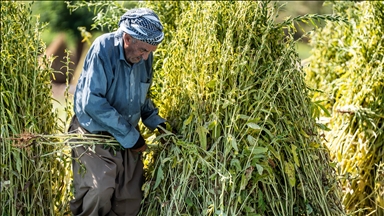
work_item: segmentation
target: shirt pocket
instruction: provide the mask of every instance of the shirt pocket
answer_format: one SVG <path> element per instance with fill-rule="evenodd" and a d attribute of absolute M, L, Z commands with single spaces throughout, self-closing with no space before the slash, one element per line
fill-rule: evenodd
<path fill-rule="evenodd" d="M 140 96 L 141 104 L 144 104 L 148 91 L 150 84 L 151 83 L 145 83 L 141 82 L 140 85 Z"/>

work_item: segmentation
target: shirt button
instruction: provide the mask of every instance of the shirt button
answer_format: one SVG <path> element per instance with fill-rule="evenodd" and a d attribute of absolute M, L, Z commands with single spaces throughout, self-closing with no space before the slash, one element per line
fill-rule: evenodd
<path fill-rule="evenodd" d="M 130 99 L 130 103 L 131 102 L 134 100 Z"/>
<path fill-rule="evenodd" d="M 131 117 L 131 115 L 128 115 L 128 117 Z"/>

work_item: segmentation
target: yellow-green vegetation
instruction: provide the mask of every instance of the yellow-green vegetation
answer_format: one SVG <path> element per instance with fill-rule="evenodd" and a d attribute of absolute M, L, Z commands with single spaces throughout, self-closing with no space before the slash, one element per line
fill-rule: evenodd
<path fill-rule="evenodd" d="M 334 110 L 329 126 L 332 130 L 325 137 L 329 142 L 323 143 L 314 118 L 317 114 L 311 101 L 293 36 L 294 28 L 293 21 L 276 22 L 278 3 L 263 1 L 217 1 L 201 2 L 187 1 L 141 2 L 158 13 L 165 27 L 166 38 L 155 53 L 155 77 L 151 94 L 156 101 L 161 113 L 177 131 L 156 137 L 151 145 L 151 152 L 145 155 L 146 181 L 143 187 L 145 194 L 141 215 L 345 215 L 341 200 L 349 212 L 368 213 L 375 211 L 379 214 L 383 195 L 383 163 L 374 161 L 383 156 L 383 117 L 382 28 L 382 3 L 339 3 L 335 10 L 352 20 L 344 24 L 327 24 L 315 41 L 320 43 L 313 46 L 320 51 L 324 44 L 334 44 L 323 48 L 327 58 L 320 62 L 321 55 L 312 59 L 313 75 L 332 90 L 322 89 L 320 84 L 311 86 L 323 90 L 323 94 L 315 97 L 329 102 L 320 107 Z M 30 4 L 23 2 L 1 2 L 1 9 L 1 154 L 1 197 L 0 206 L 3 215 L 69 215 L 68 203 L 71 198 L 70 147 L 67 140 L 81 136 L 64 133 L 63 125 L 56 123 L 57 114 L 52 111 L 50 84 L 50 60 L 43 56 L 45 47 L 40 38 L 41 25 L 31 15 Z M 95 25 L 114 30 L 124 8 L 116 2 L 76 2 L 83 6 L 89 5 L 105 16 L 98 16 Z M 337 163 L 338 172 L 345 178 L 341 179 L 345 191 L 343 199 L 325 143 L 336 143 L 337 139 L 349 141 L 339 150 L 330 145 L 334 158 L 347 158 Z M 114 139 L 96 136 L 87 136 L 71 145 L 102 143 L 108 145 L 118 145 Z M 346 72 L 337 74 L 326 65 L 338 66 L 333 59 L 343 62 L 340 57 L 345 57 Z M 71 114 L 71 104 L 67 101 L 65 126 Z M 372 164 L 356 167 L 352 162 L 364 156 L 359 162 Z M 365 188 L 366 193 L 358 193 L 360 185 Z M 337 38 L 346 27 L 343 39 Z M 346 110 L 344 105 L 353 105 L 353 109 Z M 340 42 L 351 46 L 337 47 Z M 355 91 L 345 85 L 357 86 Z M 146 130 L 146 137 L 153 135 Z M 329 135 L 337 129 L 337 135 Z M 372 30 L 371 37 L 365 37 Z M 347 9 L 351 4 L 356 8 Z"/>
<path fill-rule="evenodd" d="M 343 195 L 342 202 L 347 212 L 357 215 L 384 215 L 384 72 L 383 68 L 384 62 L 384 1 L 365 1 L 361 2 L 334 2 L 335 13 L 346 18 L 348 22 L 342 23 L 329 22 L 326 26 L 315 31 L 312 37 L 313 52 L 307 72 L 306 80 L 311 87 L 321 91 L 314 91 L 312 96 L 315 101 L 322 105 L 325 111 L 320 116 L 325 117 L 330 113 L 327 126 L 331 131 L 325 131 L 326 144 L 329 148 L 333 159 L 337 165 L 337 170 L 343 189 Z"/>
<path fill-rule="evenodd" d="M 1 1 L 1 57 L 0 78 L 1 82 L 0 113 L 1 122 L 0 137 L 1 146 L 0 155 L 0 164 L 1 168 L 0 177 L 0 207 L 1 215 L 11 216 L 16 215 L 62 215 L 67 207 L 65 203 L 68 193 L 67 183 L 69 176 L 68 169 L 69 165 L 68 161 L 53 154 L 57 147 L 53 145 L 43 145 L 35 141 L 35 134 L 50 134 L 57 133 L 59 128 L 56 122 L 56 113 L 52 112 L 50 77 L 50 60 L 44 56 L 45 46 L 40 37 L 40 33 L 43 28 L 36 17 L 31 16 L 31 4 L 25 2 Z M 48 153 L 51 156 L 43 156 Z"/>
<path fill-rule="evenodd" d="M 165 26 L 174 27 L 157 51 L 156 77 L 152 92 L 163 115 L 178 132 L 176 136 L 169 132 L 167 145 L 159 145 L 158 150 L 154 150 L 147 175 L 148 179 L 144 186 L 145 198 L 142 215 L 339 215 L 343 213 L 338 196 L 338 191 L 333 170 L 329 165 L 328 154 L 316 132 L 315 120 L 310 115 L 310 100 L 293 38 L 285 35 L 283 29 L 292 26 L 290 22 L 280 24 L 275 22 L 277 11 L 276 4 L 264 1 L 260 2 L 230 1 L 218 2 L 185 2 L 152 2 L 145 4 L 158 12 Z M 173 18 L 176 6 L 180 15 Z"/>

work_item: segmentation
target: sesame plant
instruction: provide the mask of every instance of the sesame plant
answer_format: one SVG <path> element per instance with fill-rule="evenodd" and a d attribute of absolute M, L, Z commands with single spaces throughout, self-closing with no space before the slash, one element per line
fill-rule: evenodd
<path fill-rule="evenodd" d="M 0 142 L 1 146 L 0 155 L 0 211 L 2 216 L 27 215 L 69 215 L 68 201 L 72 198 L 71 183 L 71 163 L 69 139 L 79 137 L 69 135 L 65 133 L 66 122 L 61 122 L 53 108 L 50 79 L 52 58 L 45 55 L 45 45 L 40 36 L 46 25 L 39 22 L 39 17 L 32 16 L 31 7 L 33 3 L 9 1 L 2 1 L 1 6 L 1 65 L 0 69 L 1 83 L 0 112 L 1 118 Z M 84 138 L 84 142 L 91 144 L 103 138 L 94 137 L 92 138 Z M 68 73 L 70 61 L 68 52 L 64 60 Z M 70 114 L 69 107 L 64 110 Z M 111 145 L 117 141 L 111 141 Z M 79 143 L 73 143 L 74 147 Z"/>
<path fill-rule="evenodd" d="M 339 198 L 339 191 L 333 169 L 329 163 L 328 152 L 316 131 L 316 123 L 310 112 L 312 104 L 308 95 L 308 89 L 304 82 L 304 75 L 292 36 L 284 34 L 284 29 L 294 32 L 290 19 L 281 24 L 274 21 L 278 13 L 278 6 L 271 2 L 185 2 L 178 8 L 182 8 L 179 18 L 171 19 L 174 30 L 164 43 L 159 46 L 157 53 L 159 61 L 152 91 L 162 115 L 168 119 L 170 124 L 177 132 L 165 135 L 166 142 L 153 149 L 148 168 L 147 181 L 143 187 L 146 193 L 142 215 L 338 215 L 343 214 Z M 168 20 L 167 15 L 172 14 L 167 8 L 174 8 L 175 2 L 150 2 L 145 4 L 158 12 L 163 20 Z"/>
<path fill-rule="evenodd" d="M 1 189 L 0 207 L 2 215 L 52 215 L 56 212 L 65 212 L 65 206 L 61 202 L 66 195 L 65 178 L 67 165 L 64 160 L 58 160 L 54 157 L 43 157 L 42 155 L 52 152 L 57 147 L 53 145 L 43 146 L 33 141 L 34 134 L 52 134 L 59 130 L 51 101 L 50 74 L 51 59 L 44 55 L 45 45 L 40 38 L 40 34 L 44 27 L 37 17 L 32 16 L 31 3 L 24 2 L 5 1 L 1 3 L 1 73 L 1 91 L 0 104 L 1 121 L 0 140 L 1 144 L 0 159 L 1 170 L 0 177 Z"/>
<path fill-rule="evenodd" d="M 323 131 L 325 138 L 324 142 L 330 150 L 332 159 L 336 165 L 338 175 L 343 188 L 342 203 L 349 214 L 358 215 L 384 215 L 384 95 L 384 73 L 383 69 L 384 57 L 384 1 L 366 1 L 364 2 L 334 2 L 334 13 L 344 17 L 348 21 L 343 23 L 328 22 L 325 26 L 313 32 L 311 41 L 313 48 L 312 55 L 309 61 L 309 65 L 305 70 L 307 74 L 306 81 L 310 87 L 317 90 L 311 93 L 312 100 L 317 102 L 324 108 L 320 115 L 325 122 L 328 130 Z"/>
<path fill-rule="evenodd" d="M 145 175 L 143 207 L 139 215 L 344 215 L 340 198 L 341 193 L 327 147 L 322 141 L 314 115 L 309 89 L 304 79 L 304 73 L 292 34 L 295 30 L 293 23 L 301 18 L 288 19 L 281 23 L 275 21 L 279 11 L 278 3 L 266 1 L 225 1 L 193 2 L 153 1 L 139 4 L 156 10 L 164 24 L 166 37 L 155 53 L 155 77 L 151 93 L 161 113 L 168 121 L 167 133 L 161 135 L 145 130 L 144 135 L 150 147 L 150 151 L 144 154 Z M 107 145 L 120 145 L 111 137 L 73 135 L 65 133 L 66 121 L 63 126 L 55 123 L 56 113 L 52 111 L 49 77 L 51 72 L 49 68 L 50 59 L 43 55 L 45 46 L 38 37 L 43 26 L 30 17 L 30 3 L 2 2 L 1 13 L 1 120 L 1 209 L 4 215 L 69 215 L 68 203 L 72 196 L 70 163 L 77 158 L 71 158 L 70 149 L 79 145 L 88 144 L 90 149 L 96 143 Z M 119 3 L 104 2 L 74 2 L 72 10 L 79 6 L 89 6 L 102 15 L 95 19 L 95 26 L 117 29 L 118 18 L 116 14 L 124 10 Z M 334 17 L 323 17 L 314 15 L 302 17 L 308 19 L 324 18 L 333 21 Z M 67 107 L 67 122 L 71 115 L 71 109 Z M 66 63 L 71 64 L 67 54 Z"/>

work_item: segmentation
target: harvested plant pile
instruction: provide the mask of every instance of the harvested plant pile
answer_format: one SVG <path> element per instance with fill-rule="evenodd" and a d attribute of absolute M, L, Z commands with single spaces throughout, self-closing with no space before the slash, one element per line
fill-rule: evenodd
<path fill-rule="evenodd" d="M 174 29 L 157 50 L 157 58 L 162 61 L 157 66 L 156 76 L 152 94 L 156 97 L 162 114 L 178 132 L 176 136 L 168 134 L 168 145 L 159 145 L 159 149 L 146 159 L 152 159 L 148 172 L 148 180 L 143 187 L 145 191 L 145 202 L 141 215 L 339 215 L 343 213 L 339 202 L 338 191 L 333 170 L 329 165 L 328 153 L 315 133 L 317 129 L 310 112 L 310 100 L 292 37 L 284 35 L 283 28 L 290 28 L 290 22 L 276 24 L 274 20 L 277 12 L 276 4 L 265 2 L 228 1 L 220 2 L 185 2 L 178 2 L 180 16 L 176 20 L 167 18 L 176 5 L 174 2 L 151 2 L 146 4 L 157 12 L 163 21 L 170 20 Z"/>
<path fill-rule="evenodd" d="M 0 112 L 1 118 L 0 141 L 1 145 L 0 156 L 0 165 L 1 169 L 0 176 L 0 214 L 9 216 L 18 215 L 63 215 L 67 207 L 66 203 L 68 195 L 67 181 L 70 176 L 67 172 L 69 165 L 65 158 L 52 153 L 58 148 L 55 144 L 54 139 L 46 145 L 37 142 L 35 134 L 49 134 L 56 133 L 58 129 L 56 115 L 52 110 L 50 79 L 50 61 L 47 57 L 38 58 L 45 50 L 45 46 L 39 36 L 43 28 L 36 18 L 31 16 L 31 4 L 25 2 L 1 1 L 1 58 L 0 77 L 1 83 Z"/>
<path fill-rule="evenodd" d="M 384 62 L 384 1 L 365 1 L 363 2 L 334 2 L 335 13 L 345 17 L 348 21 L 342 24 L 329 22 L 325 27 L 316 31 L 312 38 L 313 54 L 310 60 L 310 65 L 307 69 L 307 81 L 310 86 L 320 90 L 313 93 L 313 100 L 322 101 L 324 107 L 328 109 L 331 114 L 328 126 L 331 130 L 326 133 L 326 140 L 333 159 L 337 164 L 337 168 L 343 188 L 342 202 L 348 212 L 358 215 L 384 215 L 384 72 L 383 68 Z"/>
<path fill-rule="evenodd" d="M 299 60 L 292 37 L 284 35 L 283 28 L 290 28 L 292 23 L 275 24 L 274 20 L 277 13 L 276 5 L 265 1 L 259 2 L 152 2 L 148 3 L 165 21 L 170 30 L 165 41 L 156 51 L 157 71 L 152 93 L 156 97 L 162 113 L 178 131 L 177 136 L 170 133 L 164 137 L 168 143 L 159 146 L 147 156 L 147 181 L 143 187 L 145 194 L 142 215 L 338 215 L 343 213 L 340 206 L 337 187 L 333 170 L 329 165 L 328 153 L 315 133 L 316 127 L 309 110 L 311 105 Z M 14 2 L 1 2 L 1 9 L 1 138 L 1 211 L 6 215 L 64 215 L 69 212 L 67 203 L 71 196 L 69 183 L 70 175 L 69 147 L 65 144 L 70 135 L 52 135 L 60 129 L 55 123 L 56 114 L 52 112 L 49 82 L 49 59 L 43 58 L 41 68 L 37 60 L 45 49 L 39 38 L 40 25 L 30 19 L 30 4 Z M 117 20 L 110 18 L 116 26 Z"/>

